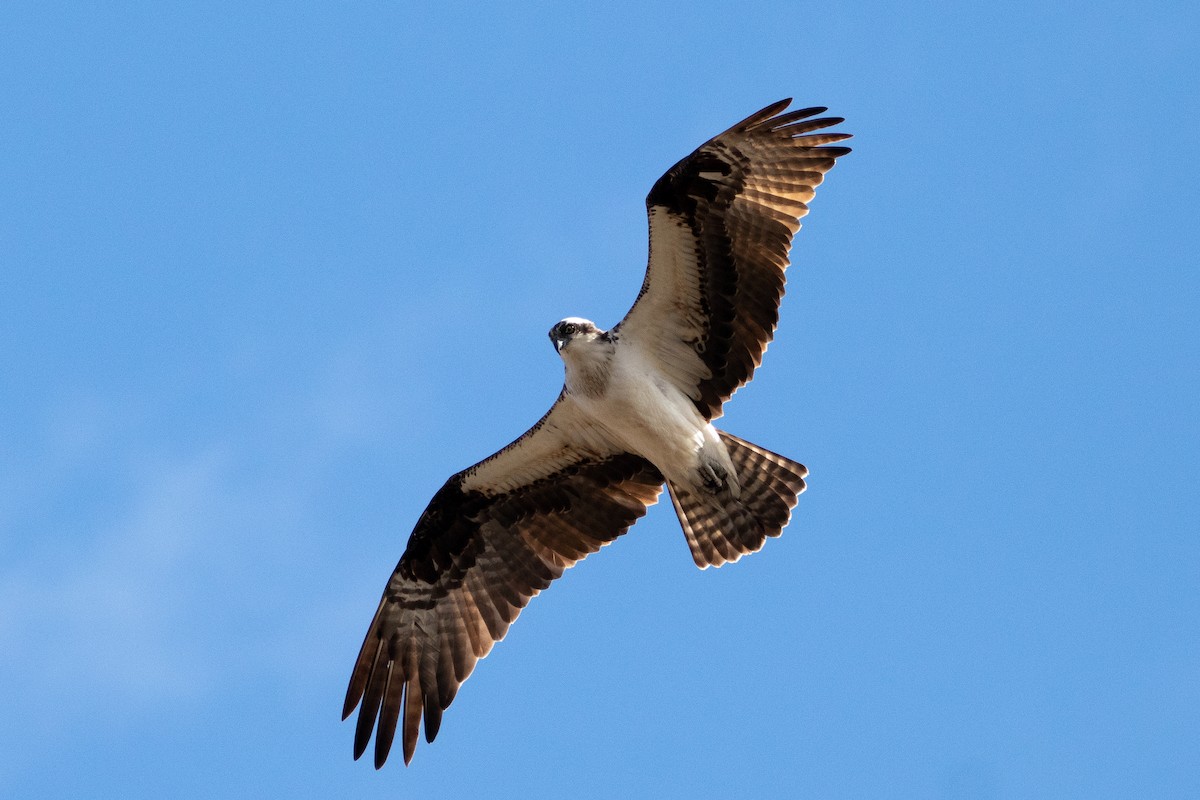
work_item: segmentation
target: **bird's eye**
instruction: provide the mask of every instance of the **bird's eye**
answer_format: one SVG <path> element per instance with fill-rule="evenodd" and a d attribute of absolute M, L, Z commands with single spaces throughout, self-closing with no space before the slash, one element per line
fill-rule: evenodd
<path fill-rule="evenodd" d="M 573 336 L 577 331 L 577 326 L 573 323 L 569 323 L 564 326 L 563 331 L 565 335 L 569 336 Z"/>

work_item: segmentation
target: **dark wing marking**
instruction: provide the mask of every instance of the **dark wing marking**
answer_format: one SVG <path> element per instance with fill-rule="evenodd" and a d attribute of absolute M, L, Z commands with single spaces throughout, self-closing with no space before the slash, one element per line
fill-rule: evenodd
<path fill-rule="evenodd" d="M 823 176 L 849 148 L 826 146 L 849 138 L 849 134 L 816 132 L 844 121 L 840 118 L 811 118 L 827 109 L 814 107 L 780 114 L 791 101 L 786 99 L 765 108 L 698 148 L 657 180 L 647 198 L 650 233 L 649 265 L 639 298 L 616 330 L 626 342 L 639 346 L 691 399 L 708 420 L 721 416 L 723 403 L 751 377 L 775 331 L 792 239 Z"/>
<path fill-rule="evenodd" d="M 622 534 L 657 500 L 664 478 L 651 463 L 633 454 L 603 449 L 603 439 L 579 417 L 569 396 L 563 397 L 529 433 L 495 455 L 449 479 L 425 509 L 388 584 L 353 669 L 342 716 L 346 719 L 361 702 L 354 747 L 356 760 L 364 751 L 375 729 L 375 767 L 384 764 L 397 729 L 401 729 L 405 763 L 412 759 L 422 718 L 427 742 L 435 739 L 443 713 L 478 661 L 500 640 L 526 603 L 576 562 Z M 574 437 L 587 444 L 571 444 Z"/>

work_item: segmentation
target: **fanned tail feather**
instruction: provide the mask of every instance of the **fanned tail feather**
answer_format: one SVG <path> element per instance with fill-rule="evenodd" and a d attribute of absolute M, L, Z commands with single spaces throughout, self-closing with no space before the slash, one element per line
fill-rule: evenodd
<path fill-rule="evenodd" d="M 780 535 L 806 486 L 804 479 L 808 472 L 803 465 L 727 433 L 719 432 L 733 463 L 741 489 L 739 497 L 735 498 L 727 491 L 707 493 L 668 483 L 670 495 L 696 564 L 702 569 L 736 561 L 744 555 L 761 549 L 767 538 Z"/>

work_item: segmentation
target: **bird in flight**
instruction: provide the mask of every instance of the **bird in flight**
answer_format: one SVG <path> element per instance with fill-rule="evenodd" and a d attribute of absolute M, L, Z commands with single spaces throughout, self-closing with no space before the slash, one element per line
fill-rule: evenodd
<path fill-rule="evenodd" d="M 497 453 L 449 478 L 423 512 L 387 585 L 354 666 L 344 705 L 343 720 L 360 707 L 354 739 L 354 759 L 363 755 L 374 732 L 374 763 L 382 767 L 400 727 L 405 764 L 411 761 L 423 720 L 425 739 L 432 743 L 456 692 L 529 601 L 573 564 L 619 537 L 656 502 L 665 483 L 695 563 L 702 568 L 736 561 L 781 533 L 805 485 L 805 466 L 713 427 L 725 403 L 752 375 L 775 332 L 792 239 L 823 176 L 849 148 L 834 145 L 850 135 L 826 130 L 844 120 L 819 116 L 825 107 L 788 111 L 789 99 L 764 108 L 704 144 L 655 182 L 646 199 L 650 237 L 648 270 L 636 301 L 623 320 L 606 332 L 584 318 L 566 317 L 551 328 L 548 335 L 565 368 L 564 386 L 552 407 L 528 432 Z"/>

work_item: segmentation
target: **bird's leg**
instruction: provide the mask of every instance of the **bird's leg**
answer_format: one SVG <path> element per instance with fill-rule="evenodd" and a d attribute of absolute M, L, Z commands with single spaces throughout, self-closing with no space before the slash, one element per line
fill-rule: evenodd
<path fill-rule="evenodd" d="M 722 489 L 726 487 L 728 483 L 726 470 L 717 463 L 707 460 L 703 460 L 700 465 L 699 474 L 702 484 L 707 491 L 713 494 L 717 494 Z"/>
<path fill-rule="evenodd" d="M 735 499 L 740 496 L 740 484 L 724 450 L 719 443 L 704 446 L 700 452 L 696 471 L 697 487 L 714 496 L 727 496 Z"/>

